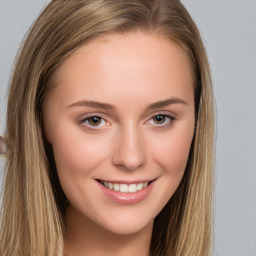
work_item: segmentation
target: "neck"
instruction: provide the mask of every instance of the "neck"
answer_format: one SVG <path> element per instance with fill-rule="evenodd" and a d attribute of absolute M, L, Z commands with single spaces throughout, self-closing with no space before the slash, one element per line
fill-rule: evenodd
<path fill-rule="evenodd" d="M 148 225 L 135 233 L 129 234 L 117 234 L 110 231 L 98 225 L 94 222 L 83 215 L 79 213 L 73 208 L 68 208 L 66 213 L 65 220 L 66 231 L 65 234 L 65 255 L 68 256 L 111 256 L 115 255 L 122 256 L 128 256 L 132 255 L 149 256 L 150 254 L 150 245 L 153 226 L 153 222 Z"/>

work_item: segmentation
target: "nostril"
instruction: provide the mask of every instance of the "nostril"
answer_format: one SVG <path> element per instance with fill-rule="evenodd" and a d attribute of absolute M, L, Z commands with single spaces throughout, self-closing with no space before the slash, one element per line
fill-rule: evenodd
<path fill-rule="evenodd" d="M 119 152 L 117 153 L 116 153 L 113 159 L 113 163 L 117 166 L 119 166 L 123 168 L 121 169 L 132 171 L 137 169 L 144 165 L 146 162 L 146 157 L 143 152 L 138 152 L 137 155 L 134 155 L 134 153 L 130 154 L 128 153 L 130 152 L 124 153 L 126 152 Z"/>
<path fill-rule="evenodd" d="M 129 170 L 132 171 L 137 169 L 143 165 L 145 164 L 146 160 L 145 149 L 143 140 L 143 136 L 141 136 L 140 132 L 137 127 L 137 126 L 129 124 L 125 125 L 123 128 L 116 138 L 116 142 L 114 151 L 113 156 L 113 164 L 125 170 Z"/>

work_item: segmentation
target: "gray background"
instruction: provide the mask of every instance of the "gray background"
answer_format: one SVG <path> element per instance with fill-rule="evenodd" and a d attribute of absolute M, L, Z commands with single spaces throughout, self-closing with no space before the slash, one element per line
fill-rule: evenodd
<path fill-rule="evenodd" d="M 200 29 L 208 54 L 212 71 L 217 108 L 216 184 L 215 231 L 215 255 L 222 256 L 256 256 L 256 77 L 256 0 L 182 0 Z M 6 103 L 6 92 L 12 66 L 18 48 L 27 30 L 40 11 L 50 0 L 0 0 L 0 134 L 4 133 Z M 4 160 L 0 158 L 0 170 L 3 169 Z"/>

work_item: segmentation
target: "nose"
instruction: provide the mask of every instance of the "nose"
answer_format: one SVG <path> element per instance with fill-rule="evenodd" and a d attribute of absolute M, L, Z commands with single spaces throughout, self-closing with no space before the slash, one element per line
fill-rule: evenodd
<path fill-rule="evenodd" d="M 118 135 L 117 134 L 115 151 L 113 155 L 113 164 L 117 166 L 120 166 L 128 170 L 134 170 L 142 166 L 146 163 L 146 158 L 145 149 L 143 144 L 143 140 L 139 133 L 135 127 L 130 127 L 125 129 L 123 129 Z"/>

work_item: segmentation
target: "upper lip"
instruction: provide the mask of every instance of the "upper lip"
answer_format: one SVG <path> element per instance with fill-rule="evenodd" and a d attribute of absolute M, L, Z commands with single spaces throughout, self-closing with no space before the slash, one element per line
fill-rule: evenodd
<path fill-rule="evenodd" d="M 130 184 L 136 184 L 140 183 L 151 182 L 157 179 L 155 178 L 151 179 L 144 179 L 128 180 L 119 180 L 103 179 L 96 179 L 97 181 L 101 181 L 109 183 L 127 184 L 129 185 Z"/>

